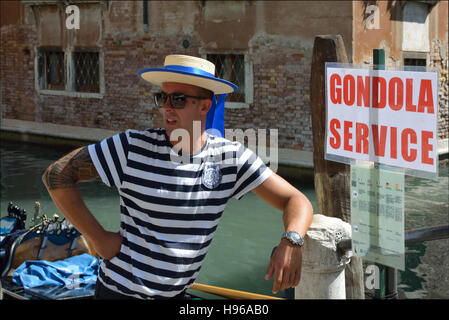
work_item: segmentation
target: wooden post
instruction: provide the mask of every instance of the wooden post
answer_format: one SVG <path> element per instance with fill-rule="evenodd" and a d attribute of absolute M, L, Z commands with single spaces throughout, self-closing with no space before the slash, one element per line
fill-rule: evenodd
<path fill-rule="evenodd" d="M 350 192 L 349 180 L 350 166 L 345 164 L 332 161 L 328 161 L 324 159 L 325 152 L 326 122 L 325 70 L 325 62 L 335 62 L 348 63 L 347 57 L 342 37 L 339 35 L 328 35 L 324 36 L 317 36 L 315 39 L 312 60 L 310 94 L 312 109 L 313 152 L 316 198 L 318 213 L 339 218 L 346 222 L 350 222 L 350 205 L 349 190 Z"/>
<path fill-rule="evenodd" d="M 325 62 L 333 62 L 348 63 L 348 60 L 345 49 L 343 39 L 340 35 L 324 35 L 315 37 L 312 60 L 310 87 L 311 92 L 310 95 L 312 110 L 312 117 L 314 169 L 314 178 L 318 213 L 328 216 L 339 218 L 346 222 L 350 223 L 350 166 L 345 164 L 332 161 L 328 161 L 324 159 L 325 151 L 326 123 L 325 66 Z M 346 297 L 349 299 L 364 299 L 364 285 L 362 259 L 358 257 L 352 257 L 351 262 L 346 268 L 345 276 L 346 286 Z"/>

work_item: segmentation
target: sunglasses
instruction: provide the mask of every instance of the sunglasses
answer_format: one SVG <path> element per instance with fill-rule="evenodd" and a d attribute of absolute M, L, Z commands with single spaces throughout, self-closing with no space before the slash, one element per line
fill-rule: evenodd
<path fill-rule="evenodd" d="M 171 107 L 175 109 L 181 109 L 185 107 L 187 102 L 187 98 L 191 98 L 200 100 L 204 99 L 208 99 L 207 97 L 193 96 L 180 93 L 176 93 L 168 94 L 164 92 L 160 92 L 153 95 L 155 104 L 158 108 L 162 108 L 166 101 L 168 96 Z"/>

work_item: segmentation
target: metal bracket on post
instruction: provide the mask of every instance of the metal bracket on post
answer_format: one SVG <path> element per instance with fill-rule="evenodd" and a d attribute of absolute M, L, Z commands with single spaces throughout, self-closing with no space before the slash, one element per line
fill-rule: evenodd
<path fill-rule="evenodd" d="M 75 248 L 77 241 L 78 238 L 74 238 L 69 249 L 68 250 L 68 257 L 71 257 L 74 249 L 75 249 Z"/>
<path fill-rule="evenodd" d="M 46 245 L 48 238 L 47 236 L 44 236 L 42 240 L 41 247 L 40 245 L 39 251 L 37 256 L 37 260 L 40 260 L 42 256 L 43 252 L 46 247 Z"/>

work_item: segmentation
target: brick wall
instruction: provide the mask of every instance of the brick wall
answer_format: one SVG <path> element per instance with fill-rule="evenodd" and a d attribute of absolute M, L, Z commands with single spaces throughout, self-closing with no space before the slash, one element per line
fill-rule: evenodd
<path fill-rule="evenodd" d="M 37 33 L 33 25 L 23 24 L 2 29 L 1 57 L 6 62 L 2 64 L 2 105 L 3 117 L 8 118 L 116 130 L 124 130 L 128 128 L 143 129 L 162 125 L 160 113 L 153 105 L 150 93 L 158 89 L 138 78 L 137 73 L 141 68 L 153 66 L 162 66 L 166 54 L 181 53 L 201 56 L 200 49 L 207 45 L 193 35 L 191 42 L 197 44 L 186 49 L 180 47 L 184 35 L 139 35 L 135 33 L 116 33 L 104 31 L 101 41 L 101 49 L 104 54 L 105 92 L 103 98 L 79 98 L 60 95 L 38 94 L 35 89 L 34 78 L 34 48 L 39 46 Z M 304 49 L 298 49 L 298 44 L 262 36 L 252 41 L 250 49 L 254 75 L 254 102 L 246 109 L 226 109 L 225 127 L 235 129 L 279 129 L 279 147 L 312 151 L 312 136 L 308 88 L 310 59 Z"/>
<path fill-rule="evenodd" d="M 448 85 L 449 81 L 448 72 L 448 45 L 444 46 L 439 40 L 434 40 L 431 45 L 430 58 L 430 65 L 438 69 L 440 73 L 439 82 L 439 116 L 438 121 L 439 139 L 449 138 L 449 92 Z"/>
<path fill-rule="evenodd" d="M 34 121 L 36 112 L 38 108 L 38 101 L 34 87 L 34 49 L 32 44 L 36 42 L 35 35 L 32 27 L 25 25 L 8 25 L 1 28 L 0 59 L 1 63 L 1 112 L 3 117 L 20 119 Z"/>
<path fill-rule="evenodd" d="M 2 27 L 0 51 L 1 63 L 1 105 L 2 117 L 15 119 L 118 130 L 130 128 L 142 129 L 162 126 L 160 113 L 153 105 L 150 93 L 158 89 L 138 78 L 137 73 L 140 68 L 162 66 L 166 54 L 181 53 L 199 56 L 211 49 L 211 43 L 203 32 L 195 32 L 196 25 L 187 27 L 181 24 L 175 28 L 165 30 L 162 19 L 159 31 L 154 24 L 150 33 L 143 32 L 140 2 L 113 2 L 106 11 L 100 38 L 96 44 L 103 53 L 105 90 L 103 98 L 84 98 L 44 94 L 37 94 L 35 87 L 35 48 L 39 46 L 39 36 L 35 21 Z M 313 150 L 309 91 L 310 69 L 313 40 L 312 35 L 319 31 L 307 30 L 310 36 L 290 35 L 270 35 L 260 31 L 245 40 L 241 50 L 248 53 L 253 67 L 254 98 L 248 109 L 226 109 L 225 127 L 235 129 L 279 129 L 279 147 L 309 151 Z M 440 66 L 442 79 L 440 93 L 439 138 L 448 138 L 447 75 L 447 45 L 432 45 L 433 64 Z M 192 11 L 192 22 L 197 21 L 196 11 L 201 3 L 185 2 Z M 181 45 L 187 33 L 192 44 L 186 50 Z M 172 21 L 179 21 L 176 15 L 168 15 Z M 254 4 L 247 6 L 245 10 L 254 10 Z M 351 43 L 351 39 L 346 38 L 344 43 Z M 163 13 L 172 7 L 164 8 Z M 263 4 L 257 4 L 259 10 Z"/>
<path fill-rule="evenodd" d="M 309 92 L 311 52 L 300 49 L 300 45 L 294 41 L 283 41 L 282 37 L 275 37 L 261 36 L 253 40 L 250 47 L 254 74 L 254 102 L 249 109 L 231 110 L 227 111 L 227 120 L 231 127 L 278 129 L 279 137 L 279 147 L 286 148 L 311 151 L 313 146 L 311 122 L 311 114 Z"/>

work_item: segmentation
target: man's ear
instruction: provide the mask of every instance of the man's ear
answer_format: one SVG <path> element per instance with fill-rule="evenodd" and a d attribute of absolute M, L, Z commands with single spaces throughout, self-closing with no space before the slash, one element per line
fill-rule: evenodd
<path fill-rule="evenodd" d="M 206 115 L 210 109 L 212 105 L 212 101 L 209 99 L 203 99 L 205 100 L 201 100 L 200 108 L 201 114 Z"/>

